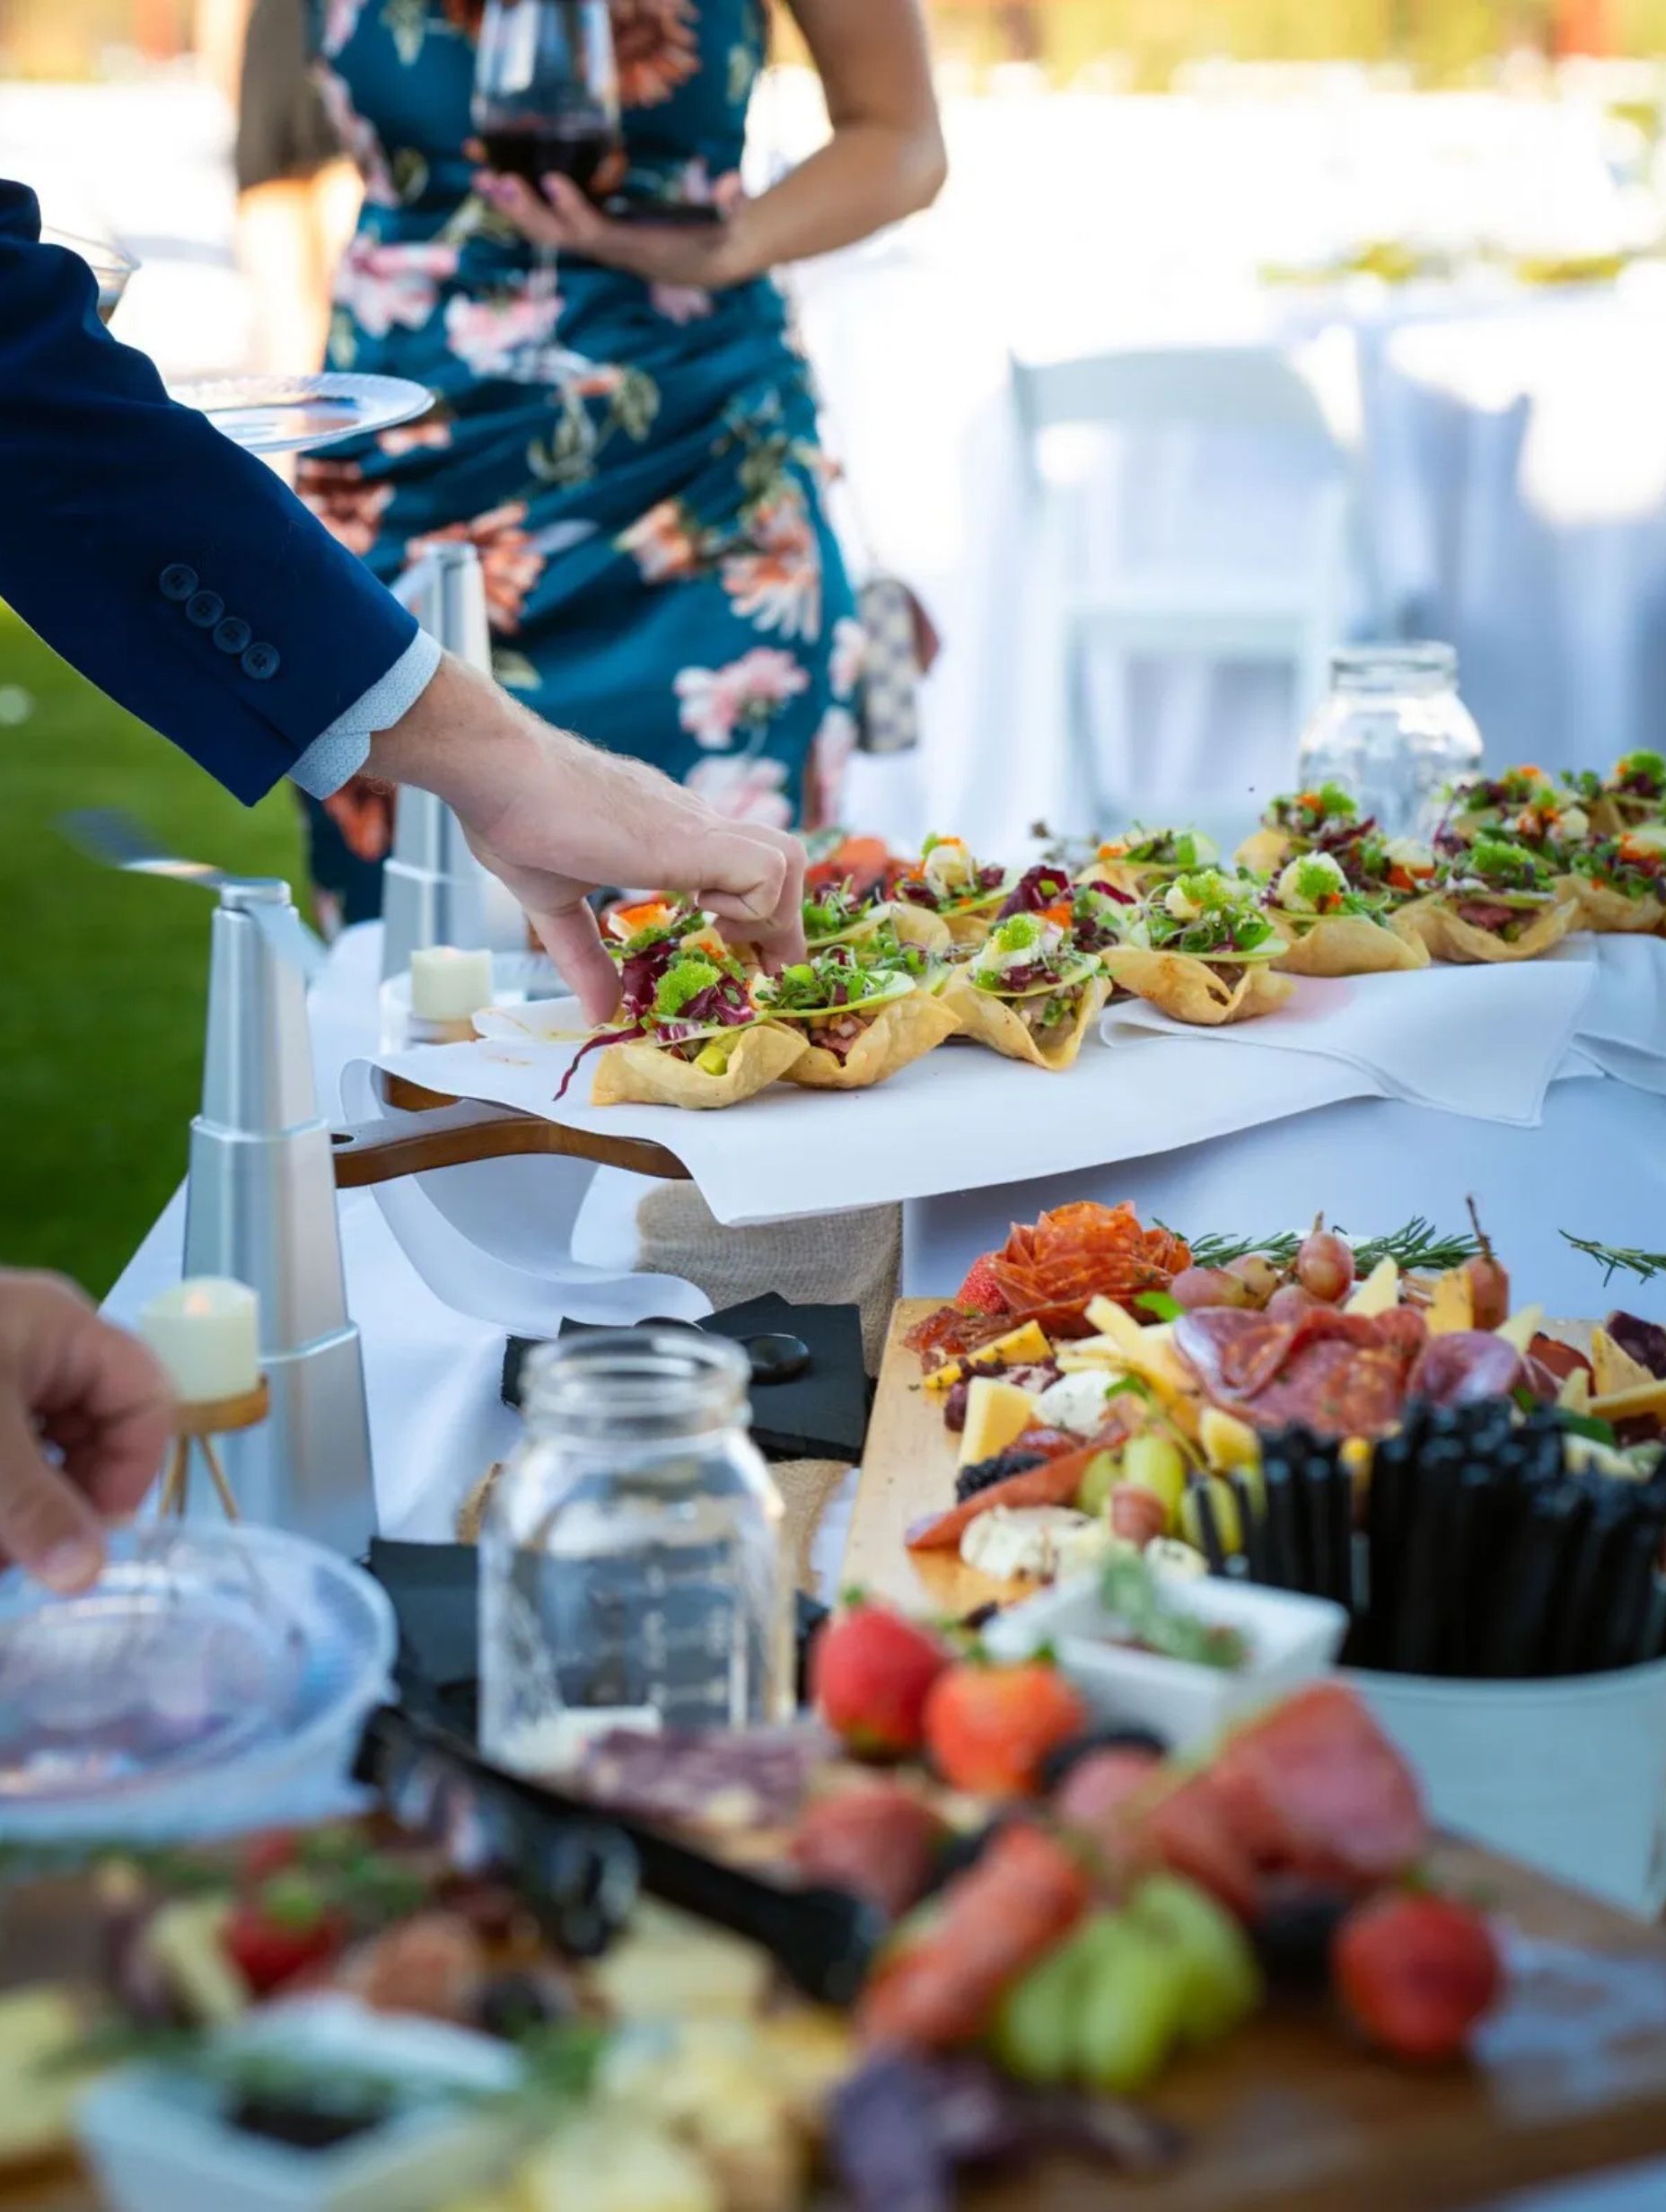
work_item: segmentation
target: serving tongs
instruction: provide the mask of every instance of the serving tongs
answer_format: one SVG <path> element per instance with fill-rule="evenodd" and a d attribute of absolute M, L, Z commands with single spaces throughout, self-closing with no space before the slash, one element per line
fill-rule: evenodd
<path fill-rule="evenodd" d="M 767 1951 L 797 1988 L 817 2001 L 841 2006 L 855 1998 L 886 1929 L 877 1909 L 852 1893 L 822 1885 L 789 1889 L 708 1857 L 661 1830 L 616 1810 L 495 1768 L 446 1726 L 399 1707 L 383 1707 L 373 1715 L 363 1734 L 354 1778 L 377 1790 L 396 1819 L 415 1779 L 433 1795 L 451 1790 L 454 1803 L 471 1798 L 488 1829 L 507 1840 L 504 1855 L 537 1889 L 539 1867 L 557 1863 L 580 1839 L 606 1863 L 617 1898 L 626 1888 L 622 1853 L 628 1853 L 641 1886 L 666 1902 L 750 1940 Z M 536 1913 L 539 1898 L 533 1892 L 527 1900 Z"/>

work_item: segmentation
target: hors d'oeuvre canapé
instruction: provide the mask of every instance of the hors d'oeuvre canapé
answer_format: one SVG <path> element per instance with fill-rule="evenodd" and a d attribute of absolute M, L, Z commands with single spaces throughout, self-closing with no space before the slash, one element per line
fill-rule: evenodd
<path fill-rule="evenodd" d="M 1405 924 L 1416 929 L 1432 955 L 1454 963 L 1512 961 L 1534 958 L 1552 949 L 1576 922 L 1580 902 L 1556 877 L 1550 863 L 1518 843 L 1485 834 L 1442 864 L 1429 895 L 1406 910 Z"/>
<path fill-rule="evenodd" d="M 869 1088 L 918 1058 L 957 1031 L 960 1023 L 941 990 L 945 973 L 916 946 L 906 946 L 890 932 L 872 945 L 837 944 L 785 969 L 778 977 L 761 977 L 753 985 L 754 1004 L 770 1020 L 802 1035 L 809 1047 L 785 1070 L 788 1080 L 810 1087 L 844 1089 Z"/>
<path fill-rule="evenodd" d="M 1418 969 L 1428 965 L 1430 954 L 1416 935 L 1396 931 L 1381 902 L 1353 886 L 1338 860 L 1330 854 L 1312 851 L 1287 861 L 1271 888 L 1267 907 L 1275 925 L 1289 942 L 1274 964 L 1284 972 L 1333 978 Z"/>
<path fill-rule="evenodd" d="M 1214 866 L 1220 857 L 1214 839 L 1194 829 L 1136 827 L 1101 841 L 1093 862 L 1079 880 L 1100 882 L 1139 898 L 1179 874 Z"/>
<path fill-rule="evenodd" d="M 679 948 L 636 1004 L 627 998 L 614 1028 L 594 1034 L 583 1050 L 600 1049 L 592 1091 L 592 1104 L 661 1103 L 699 1109 L 723 1108 L 749 1098 L 785 1074 L 808 1048 L 802 1032 L 762 1018 L 740 962 L 728 954 Z M 579 1063 L 576 1058 L 561 1087 L 564 1092 Z"/>
<path fill-rule="evenodd" d="M 1077 1058 L 1087 1029 L 1104 1004 L 1108 988 L 1098 957 L 1079 948 L 1070 926 L 1071 902 L 1064 902 L 1049 911 L 1014 913 L 996 925 L 981 948 L 951 972 L 942 994 L 966 1034 L 1002 1053 L 1053 1070 L 1067 1067 Z"/>
<path fill-rule="evenodd" d="M 927 837 L 918 864 L 899 878 L 892 891 L 893 902 L 941 916 L 956 947 L 965 947 L 982 942 L 1003 902 L 1008 887 L 1008 870 L 998 865 L 978 865 L 958 837 Z"/>
<path fill-rule="evenodd" d="M 1431 846 L 1409 837 L 1389 838 L 1368 823 L 1353 838 L 1328 847 L 1352 889 L 1363 894 L 1397 926 L 1403 909 L 1429 892 L 1437 873 L 1438 860 Z"/>
<path fill-rule="evenodd" d="M 1214 1026 L 1269 1012 L 1288 998 L 1294 987 L 1289 977 L 1275 972 L 1273 963 L 1289 949 L 1289 942 L 1269 917 L 1260 888 L 1251 877 L 1213 870 L 1180 876 L 1137 908 L 1126 924 L 1122 943 L 1100 954 L 1105 970 L 1118 987 L 1134 992 L 1180 1022 Z"/>
<path fill-rule="evenodd" d="M 807 945 L 813 953 L 841 944 L 862 944 L 872 943 L 881 931 L 890 928 L 896 937 L 933 952 L 947 952 L 952 942 L 948 922 L 928 907 L 881 898 L 876 891 L 861 892 L 849 879 L 806 893 L 802 910 Z"/>
<path fill-rule="evenodd" d="M 1552 857 L 1557 847 L 1583 839 L 1591 827 L 1584 808 L 1538 768 L 1530 765 L 1508 768 L 1500 777 L 1463 777 L 1442 791 L 1443 812 L 1433 836 L 1436 852 L 1451 858 L 1485 836 L 1499 837 L 1527 847 L 1543 857 Z"/>
<path fill-rule="evenodd" d="M 1296 855 L 1318 849 L 1329 849 L 1359 835 L 1363 827 L 1356 801 L 1342 785 L 1328 781 L 1314 789 L 1275 796 L 1262 814 L 1260 826 L 1239 847 L 1234 857 L 1239 866 L 1269 877 Z"/>
<path fill-rule="evenodd" d="M 1565 779 L 1575 799 L 1588 812 L 1592 831 L 1598 838 L 1615 838 L 1623 831 L 1666 816 L 1666 753 L 1643 748 L 1621 757 L 1605 777 L 1591 770 L 1570 772 Z"/>
<path fill-rule="evenodd" d="M 1666 820 L 1644 823 L 1616 837 L 1579 847 L 1569 857 L 1568 873 L 1559 888 L 1572 890 L 1580 905 L 1576 926 L 1602 934 L 1644 934 L 1666 929 Z"/>

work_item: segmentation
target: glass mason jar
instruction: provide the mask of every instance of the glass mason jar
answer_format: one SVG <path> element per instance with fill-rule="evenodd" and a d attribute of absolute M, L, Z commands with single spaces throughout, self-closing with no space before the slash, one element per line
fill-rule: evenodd
<path fill-rule="evenodd" d="M 524 1434 L 495 1487 L 479 1544 L 481 1744 L 493 1761 L 524 1771 L 556 1771 L 585 1733 L 608 1725 L 732 1726 L 785 1719 L 792 1704 L 791 1581 L 780 1542 L 780 1497 L 747 1431 L 749 1362 L 735 1344 L 688 1329 L 642 1329 L 587 1331 L 542 1347 L 529 1359 L 523 1392 Z"/>
<path fill-rule="evenodd" d="M 1443 643 L 1372 644 L 1337 650 L 1331 657 L 1331 689 L 1302 733 L 1298 751 L 1299 776 L 1303 791 L 1330 780 L 1346 786 L 1386 835 L 1429 837 L 1441 812 L 1439 793 L 1453 777 L 1477 770 L 1484 750 L 1480 733 L 1458 693 L 1456 649 Z"/>

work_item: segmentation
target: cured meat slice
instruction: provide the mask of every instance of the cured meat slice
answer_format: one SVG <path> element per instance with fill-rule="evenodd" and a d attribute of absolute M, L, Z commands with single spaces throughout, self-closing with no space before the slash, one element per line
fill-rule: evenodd
<path fill-rule="evenodd" d="M 1113 1207 L 1083 1200 L 1043 1214 L 1034 1224 L 1014 1224 L 1004 1247 L 990 1258 L 990 1273 L 1013 1311 L 1034 1315 L 1051 1336 L 1086 1334 L 1085 1305 L 1098 1295 L 1130 1306 L 1144 1291 L 1163 1290 L 1189 1262 L 1189 1250 L 1182 1240 L 1161 1227 L 1144 1228 L 1130 1203 Z"/>
<path fill-rule="evenodd" d="M 1423 1338 L 1417 1317 L 1356 1315 L 1318 1305 L 1289 1321 L 1237 1309 L 1208 1308 L 1183 1314 L 1174 1325 L 1173 1345 L 1213 1400 L 1239 1412 L 1258 1427 L 1275 1427 L 1299 1423 L 1321 1435 L 1372 1436 L 1387 1433 L 1398 1421 L 1405 1400 L 1407 1376 Z"/>
<path fill-rule="evenodd" d="M 1429 1840 L 1426 1817 L 1416 1776 L 1354 1692 L 1339 1683 L 1321 1682 L 1291 1697 L 1259 1721 L 1231 1737 L 1203 1778 L 1240 1846 L 1260 1868 L 1367 1886 L 1406 1872 L 1422 1856 Z"/>
<path fill-rule="evenodd" d="M 1408 1379 L 1408 1394 L 1436 1405 L 1454 1406 L 1506 1395 L 1524 1382 L 1527 1375 L 1520 1355 L 1507 1340 L 1488 1331 L 1459 1330 L 1432 1338 L 1416 1358 Z"/>

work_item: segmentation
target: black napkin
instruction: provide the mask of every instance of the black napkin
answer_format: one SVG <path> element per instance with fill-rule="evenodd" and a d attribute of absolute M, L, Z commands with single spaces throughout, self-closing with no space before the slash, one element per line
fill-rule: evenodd
<path fill-rule="evenodd" d="M 789 1379 L 752 1384 L 752 1439 L 767 1460 L 825 1459 L 857 1461 L 865 1437 L 871 1393 L 864 1363 L 859 1308 L 854 1304 L 795 1304 L 776 1294 L 767 1294 L 704 1318 L 693 1326 L 739 1343 L 756 1337 L 785 1336 L 801 1339 L 811 1356 L 805 1372 Z M 522 1368 L 533 1342 L 519 1337 L 509 1339 L 504 1365 L 503 1396 L 506 1404 L 519 1406 Z M 592 1325 L 565 1321 L 560 1334 L 579 1333 Z"/>
<path fill-rule="evenodd" d="M 424 1718 L 440 1722 L 473 1742 L 477 1736 L 478 1650 L 478 1553 L 475 1547 L 458 1543 L 423 1543 L 372 1539 L 368 1569 L 385 1590 L 394 1608 L 400 1637 L 395 1676 L 399 1703 Z M 805 1673 L 808 1644 L 828 1609 L 800 1592 L 795 1614 L 800 1703 L 807 1701 Z"/>

